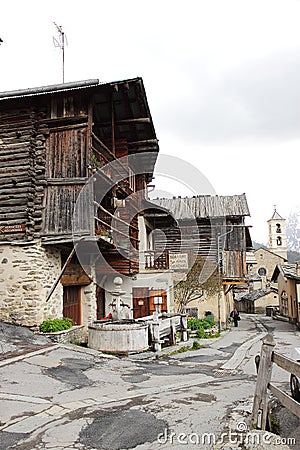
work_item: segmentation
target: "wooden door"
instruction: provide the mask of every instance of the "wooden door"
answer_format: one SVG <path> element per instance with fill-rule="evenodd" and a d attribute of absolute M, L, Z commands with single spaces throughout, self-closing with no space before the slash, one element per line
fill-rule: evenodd
<path fill-rule="evenodd" d="M 82 325 L 81 298 L 81 286 L 74 285 L 76 286 L 63 286 L 63 316 L 67 318 L 67 317 L 73 319 L 73 325 Z"/>
<path fill-rule="evenodd" d="M 105 316 L 105 291 L 100 285 L 99 287 L 98 285 L 96 294 L 97 310 L 96 314 L 97 316 L 97 320 L 103 319 Z"/>
<path fill-rule="evenodd" d="M 139 318 L 144 317 L 150 315 L 149 302 L 149 289 L 147 288 L 133 288 L 133 318 Z"/>

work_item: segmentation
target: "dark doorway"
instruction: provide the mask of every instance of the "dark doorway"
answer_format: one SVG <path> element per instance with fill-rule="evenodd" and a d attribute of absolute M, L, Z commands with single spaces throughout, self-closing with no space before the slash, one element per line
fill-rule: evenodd
<path fill-rule="evenodd" d="M 67 317 L 72 319 L 74 325 L 82 325 L 81 297 L 81 286 L 75 285 L 77 286 L 63 286 L 63 317 Z"/>
<path fill-rule="evenodd" d="M 103 319 L 105 316 L 105 290 L 100 286 L 98 286 L 97 289 L 96 293 L 97 311 L 97 320 Z"/>

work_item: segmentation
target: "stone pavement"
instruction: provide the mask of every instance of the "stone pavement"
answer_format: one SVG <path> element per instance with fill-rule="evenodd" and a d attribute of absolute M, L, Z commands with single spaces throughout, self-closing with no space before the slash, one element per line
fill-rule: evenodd
<path fill-rule="evenodd" d="M 32 353 L 12 355 L 11 351 L 6 352 L 10 358 L 0 360 L 0 415 L 1 449 L 17 448 L 26 450 L 43 449 L 127 449 L 134 448 L 148 450 L 176 448 L 196 448 L 195 439 L 200 442 L 199 448 L 240 448 L 217 443 L 221 433 L 227 433 L 237 425 L 247 427 L 256 378 L 253 354 L 260 348 L 261 340 L 269 327 L 286 327 L 279 334 L 282 348 L 290 348 L 299 342 L 299 335 L 288 325 L 274 324 L 269 318 L 263 319 L 256 316 L 244 316 L 239 327 L 223 333 L 221 338 L 201 341 L 202 346 L 199 350 L 173 354 L 174 348 L 166 348 L 158 355 L 151 352 L 119 358 L 102 354 L 93 350 L 71 345 L 56 345 L 52 347 L 39 348 L 49 342 L 40 342 L 37 336 L 31 338 Z M 16 345 L 17 329 L 15 335 L 11 333 L 12 345 Z M 6 348 L 9 349 L 9 339 L 6 335 Z M 186 441 L 180 442 L 180 432 Z M 22 348 L 24 352 L 25 340 L 23 335 Z M 13 351 L 19 353 L 15 346 Z"/>

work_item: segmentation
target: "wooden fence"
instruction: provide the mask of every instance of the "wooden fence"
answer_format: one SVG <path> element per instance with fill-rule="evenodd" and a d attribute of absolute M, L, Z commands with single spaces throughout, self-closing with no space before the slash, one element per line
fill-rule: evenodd
<path fill-rule="evenodd" d="M 148 323 L 149 331 L 149 338 L 151 346 L 154 351 L 160 351 L 162 347 L 162 344 L 168 342 L 169 345 L 174 345 L 176 342 L 176 334 L 179 330 L 180 334 L 180 341 L 188 341 L 187 319 L 187 315 L 178 313 L 170 314 L 163 313 L 159 314 L 155 312 L 153 315 L 145 317 L 139 318 L 138 320 Z"/>
<path fill-rule="evenodd" d="M 268 334 L 263 341 L 260 355 L 255 356 L 255 361 L 258 372 L 253 404 L 252 417 L 252 424 L 254 428 L 264 430 L 266 429 L 268 417 L 268 390 L 278 399 L 281 404 L 287 408 L 294 414 L 300 418 L 300 404 L 290 396 L 274 385 L 271 381 L 273 363 L 290 373 L 300 378 L 300 363 L 292 360 L 274 351 L 275 343 L 272 335 Z"/>

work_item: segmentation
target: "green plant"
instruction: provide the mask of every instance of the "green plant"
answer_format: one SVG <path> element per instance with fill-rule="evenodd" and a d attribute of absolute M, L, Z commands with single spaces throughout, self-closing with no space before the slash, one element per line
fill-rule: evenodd
<path fill-rule="evenodd" d="M 197 341 L 193 341 L 192 350 L 197 350 L 201 348 L 201 344 Z"/>
<path fill-rule="evenodd" d="M 93 152 L 92 154 L 92 161 L 94 165 L 94 166 L 99 167 L 103 167 L 105 164 L 105 162 L 103 158 L 99 158 L 99 160 Z"/>
<path fill-rule="evenodd" d="M 211 324 L 211 326 L 215 325 L 214 315 L 213 314 L 209 314 L 205 316 L 205 321 L 206 321 Z"/>
<path fill-rule="evenodd" d="M 210 316 L 208 316 L 204 319 L 200 319 L 192 318 L 188 320 L 188 328 L 190 328 L 192 330 L 198 330 L 199 328 L 208 329 L 212 327 L 215 324 L 213 318 L 211 320 Z M 209 317 L 208 321 L 207 318 L 207 317 Z"/>
<path fill-rule="evenodd" d="M 198 338 L 203 339 L 203 338 L 207 338 L 208 336 L 204 329 L 205 328 L 198 328 L 196 333 Z"/>
<path fill-rule="evenodd" d="M 72 319 L 68 318 L 59 319 L 57 318 L 55 319 L 48 319 L 42 322 L 39 327 L 39 331 L 43 333 L 51 333 L 66 330 L 72 327 L 73 323 Z"/>

